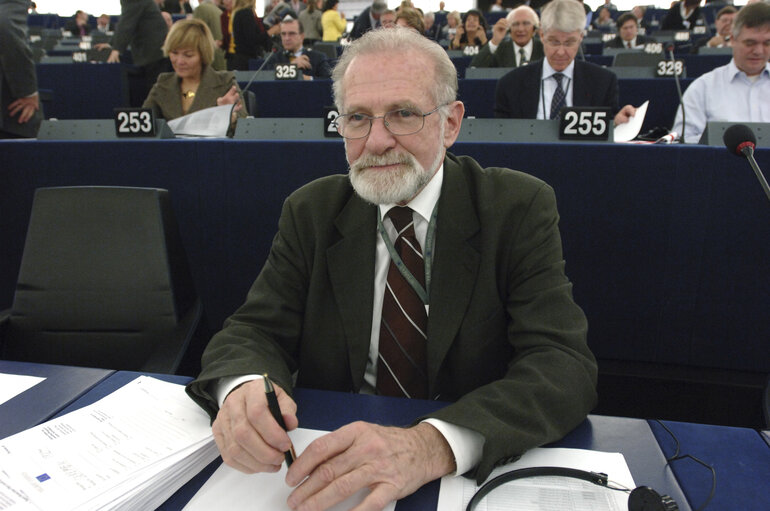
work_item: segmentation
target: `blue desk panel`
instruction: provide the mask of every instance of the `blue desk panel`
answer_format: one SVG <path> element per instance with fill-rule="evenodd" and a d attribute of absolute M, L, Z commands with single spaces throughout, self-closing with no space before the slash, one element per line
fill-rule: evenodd
<path fill-rule="evenodd" d="M 73 119 L 110 119 L 114 117 L 113 109 L 117 107 L 128 106 L 128 87 L 123 66 L 118 64 L 97 64 L 79 63 L 57 64 L 36 64 L 38 83 L 40 88 L 52 90 L 51 106 L 45 113 L 46 118 Z"/>
<path fill-rule="evenodd" d="M 770 509 L 770 494 L 768 483 L 770 479 L 770 451 L 755 430 L 665 421 L 666 425 L 680 441 L 680 455 L 689 454 L 712 466 L 716 472 L 716 490 L 714 498 L 706 508 L 710 511 L 765 511 Z M 692 460 L 684 459 L 670 463 L 671 467 L 692 508 L 700 507 L 708 497 L 712 480 L 710 471 Z M 675 443 L 669 434 L 656 421 L 650 421 L 650 426 L 664 453 L 671 457 L 676 449 Z"/>
<path fill-rule="evenodd" d="M 16 362 L 0 360 L 0 373 L 45 377 L 44 381 L 0 405 L 0 438 L 4 438 L 39 424 L 49 419 L 62 409 L 80 397 L 87 391 L 112 374 L 114 371 L 101 369 Z"/>

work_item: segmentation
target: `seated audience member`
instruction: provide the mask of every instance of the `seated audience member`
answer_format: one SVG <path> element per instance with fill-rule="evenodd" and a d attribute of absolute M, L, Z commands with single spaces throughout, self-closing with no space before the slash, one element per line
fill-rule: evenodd
<path fill-rule="evenodd" d="M 193 18 L 202 20 L 209 28 L 214 39 L 215 45 L 214 58 L 211 65 L 214 69 L 220 71 L 226 69 L 223 47 L 223 36 L 221 24 L 221 20 L 222 10 L 216 6 L 214 0 L 199 0 L 199 4 L 193 11 Z"/>
<path fill-rule="evenodd" d="M 299 427 L 293 386 L 343 392 L 375 393 L 396 398 L 438 399 L 448 403 L 407 428 L 360 422 L 349 424 L 312 442 L 289 467 L 284 481 L 294 488 L 286 503 L 290 509 L 327 509 L 362 489 L 367 491 L 359 509 L 378 509 L 449 473 L 484 480 L 495 466 L 520 456 L 525 450 L 557 440 L 583 421 L 595 403 L 596 363 L 586 343 L 586 318 L 572 298 L 571 284 L 565 275 L 554 190 L 538 179 L 506 168 L 483 168 L 473 159 L 448 153 L 461 128 L 465 108 L 457 99 L 458 75 L 445 50 L 413 30 L 371 30 L 345 49 L 333 73 L 338 129 L 344 137 L 349 174 L 324 177 L 304 186 L 286 199 L 269 257 L 243 303 L 206 347 L 201 374 L 186 390 L 211 415 L 213 435 L 225 463 L 243 472 L 277 472 L 281 467 L 291 439 L 267 411 L 264 382 L 257 376 L 267 373 L 274 383 L 281 412 L 289 431 Z M 427 240 L 435 257 L 426 269 L 421 256 Z M 389 256 L 404 261 L 400 272 Z"/>
<path fill-rule="evenodd" d="M 601 10 L 601 9 L 605 8 L 610 12 L 618 10 L 616 5 L 612 3 L 612 0 L 605 0 L 603 4 L 598 7 L 594 12 L 594 14 L 593 18 L 597 18 Z"/>
<path fill-rule="evenodd" d="M 422 35 L 425 33 L 425 28 L 422 16 L 415 8 L 400 8 L 395 21 L 396 26 L 412 28 Z"/>
<path fill-rule="evenodd" d="M 631 13 L 636 17 L 638 21 L 638 25 L 640 32 L 644 32 L 645 35 L 649 33 L 650 28 L 645 18 L 646 7 L 642 6 L 635 6 L 631 9 Z"/>
<path fill-rule="evenodd" d="M 396 25 L 396 12 L 390 9 L 385 9 L 380 15 L 379 22 L 381 28 L 394 28 Z"/>
<path fill-rule="evenodd" d="M 223 39 L 222 47 L 225 54 L 226 67 L 229 71 L 233 69 L 233 60 L 235 52 L 235 43 L 232 34 L 232 13 L 234 6 L 234 0 L 223 0 L 222 4 L 223 10 L 220 19 L 220 24 L 222 29 Z"/>
<path fill-rule="evenodd" d="M 458 29 L 462 23 L 461 14 L 457 11 L 453 11 L 447 14 L 446 23 L 441 30 L 441 35 L 440 40 L 448 43 L 453 40 Z"/>
<path fill-rule="evenodd" d="M 424 15 L 423 19 L 425 27 L 424 35 L 430 39 L 438 41 L 440 33 L 440 25 L 435 22 L 435 12 L 429 12 Z"/>
<path fill-rule="evenodd" d="M 115 30 L 111 22 L 111 17 L 106 14 L 102 14 L 97 18 L 97 22 L 96 29 L 99 33 L 106 34 L 112 33 Z"/>
<path fill-rule="evenodd" d="M 471 61 L 471 66 L 478 67 L 518 67 L 543 58 L 544 54 L 542 43 L 534 37 L 538 27 L 539 21 L 537 13 L 530 6 L 522 5 L 512 10 L 506 17 L 497 21 L 492 30 L 492 38 Z M 503 39 L 510 29 L 511 41 Z"/>
<path fill-rule="evenodd" d="M 65 24 L 65 30 L 71 33 L 75 37 L 82 37 L 90 34 L 91 28 L 88 24 L 88 14 L 82 10 L 78 10 L 73 18 Z"/>
<path fill-rule="evenodd" d="M 272 61 L 272 68 L 279 64 L 293 63 L 302 71 L 304 80 L 311 80 L 315 78 L 322 78 L 326 79 L 331 77 L 331 66 L 325 54 L 308 49 L 303 47 L 304 37 L 304 30 L 302 24 L 298 21 L 288 16 L 280 25 L 280 36 L 284 51 L 276 53 Z"/>
<path fill-rule="evenodd" d="M 387 2 L 384 0 L 374 0 L 371 6 L 366 7 L 358 16 L 356 19 L 350 34 L 350 39 L 354 40 L 360 37 L 365 33 L 370 30 L 384 26 L 381 22 L 381 14 L 388 9 Z"/>
<path fill-rule="evenodd" d="M 685 114 L 685 142 L 697 144 L 709 121 L 750 122 L 770 122 L 770 41 L 770 4 L 759 2 L 743 7 L 735 17 L 732 34 L 732 59 L 729 63 L 701 76 L 691 83 L 685 92 L 683 99 Z M 682 134 L 682 113 L 679 107 L 672 131 Z"/>
<path fill-rule="evenodd" d="M 635 108 L 628 104 L 618 111 L 618 82 L 615 74 L 604 68 L 575 58 L 582 41 L 585 22 L 585 12 L 580 3 L 573 0 L 552 0 L 542 10 L 540 36 L 544 47 L 545 59 L 513 70 L 499 80 L 496 89 L 495 116 L 505 118 L 542 119 L 559 119 L 561 107 L 580 106 L 611 107 L 616 124 L 625 123 L 635 112 Z"/>
<path fill-rule="evenodd" d="M 324 11 L 322 15 L 322 28 L 323 32 L 322 37 L 322 41 L 333 42 L 339 41 L 346 29 L 346 25 L 345 15 L 338 10 L 339 4 L 339 0 L 325 0 L 325 4 Z"/>
<path fill-rule="evenodd" d="M 230 71 L 216 71 L 211 66 L 214 54 L 214 42 L 210 31 L 205 23 L 197 19 L 187 19 L 176 22 L 170 30 L 163 46 L 163 53 L 169 57 L 174 71 L 161 74 L 144 102 L 143 107 L 153 109 L 159 117 L 169 120 L 206 108 L 228 104 L 236 104 L 235 110 L 238 116 L 245 117 L 246 113 L 234 74 Z"/>
<path fill-rule="evenodd" d="M 729 5 L 720 9 L 716 15 L 715 24 L 716 34 L 712 37 L 703 37 L 697 40 L 693 46 L 693 53 L 697 53 L 701 47 L 706 47 L 715 48 L 728 47 L 732 46 L 731 36 L 733 24 L 737 11 L 735 7 Z"/>
<path fill-rule="evenodd" d="M 487 34 L 486 36 L 487 25 L 486 20 L 482 13 L 476 9 L 471 9 L 465 13 L 462 24 L 458 26 L 455 35 L 450 44 L 449 49 L 463 49 L 468 46 L 473 46 L 480 48 L 487 43 Z"/>
<path fill-rule="evenodd" d="M 322 40 L 323 31 L 321 17 L 322 19 L 322 12 L 323 0 L 309 0 L 307 8 L 302 10 L 299 14 L 298 19 L 302 25 L 305 33 L 304 45 L 312 46 L 316 42 Z"/>
<path fill-rule="evenodd" d="M 683 0 L 676 3 L 668 10 L 661 23 L 660 30 L 672 30 L 677 31 L 691 30 L 696 26 L 700 26 L 705 27 L 708 31 L 708 24 L 700 8 L 700 4 L 702 0 Z"/>
<path fill-rule="evenodd" d="M 618 35 L 613 39 L 605 43 L 605 47 L 610 48 L 627 48 L 631 49 L 638 48 L 643 49 L 646 44 L 656 42 L 652 38 L 638 34 L 638 21 L 634 14 L 628 12 L 620 15 L 616 22 Z"/>
<path fill-rule="evenodd" d="M 232 59 L 232 65 L 234 70 L 249 70 L 249 60 L 258 58 L 271 48 L 272 42 L 255 10 L 256 0 L 236 0 L 234 6 L 232 14 L 232 36 L 234 43 L 234 53 Z"/>
<path fill-rule="evenodd" d="M 615 24 L 611 16 L 610 10 L 605 7 L 601 7 L 598 12 L 598 15 L 593 18 L 591 24 L 594 28 L 598 30 L 611 31 Z"/>

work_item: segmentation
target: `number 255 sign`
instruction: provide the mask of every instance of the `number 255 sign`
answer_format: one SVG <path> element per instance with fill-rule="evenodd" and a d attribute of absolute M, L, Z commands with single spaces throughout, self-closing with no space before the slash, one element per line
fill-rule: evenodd
<path fill-rule="evenodd" d="M 571 107 L 562 110 L 559 131 L 559 139 L 566 140 L 608 140 L 610 130 L 612 127 L 613 119 L 609 108 L 581 107 Z"/>

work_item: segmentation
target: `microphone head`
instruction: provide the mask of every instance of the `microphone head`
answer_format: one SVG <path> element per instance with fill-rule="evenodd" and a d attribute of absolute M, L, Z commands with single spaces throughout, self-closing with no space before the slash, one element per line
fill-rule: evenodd
<path fill-rule="evenodd" d="M 752 151 L 756 145 L 756 138 L 752 130 L 747 126 L 743 124 L 736 124 L 729 127 L 723 134 L 723 140 L 727 148 L 730 152 L 739 156 L 745 156 L 743 152 L 744 148 L 751 147 Z"/>

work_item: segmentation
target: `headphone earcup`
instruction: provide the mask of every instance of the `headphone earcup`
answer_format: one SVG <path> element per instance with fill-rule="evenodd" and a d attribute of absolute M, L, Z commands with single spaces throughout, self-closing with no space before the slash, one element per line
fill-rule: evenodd
<path fill-rule="evenodd" d="M 645 486 L 640 486 L 631 491 L 628 501 L 628 507 L 629 511 L 678 511 L 679 509 L 677 504 L 670 496 L 666 495 L 661 496 L 652 488 Z"/>

